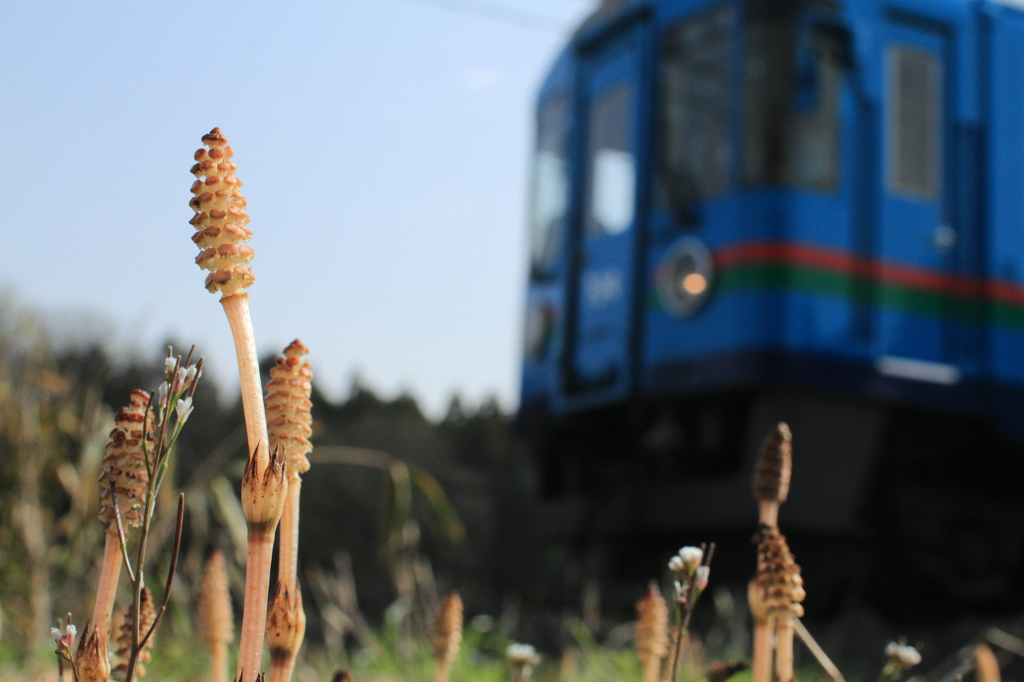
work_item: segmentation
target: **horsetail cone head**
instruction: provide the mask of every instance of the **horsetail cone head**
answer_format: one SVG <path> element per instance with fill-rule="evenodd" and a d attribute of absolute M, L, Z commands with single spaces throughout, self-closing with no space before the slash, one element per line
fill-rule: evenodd
<path fill-rule="evenodd" d="M 763 442 L 760 454 L 755 467 L 753 486 L 754 497 L 759 502 L 785 502 L 788 496 L 792 469 L 792 435 L 786 422 L 780 422 L 770 430 Z"/>
<path fill-rule="evenodd" d="M 289 476 L 306 472 L 310 467 L 307 455 L 313 449 L 309 439 L 312 433 L 311 398 L 312 382 L 311 362 L 302 358 L 310 352 L 297 338 L 284 351 L 283 356 L 276 359 L 275 366 L 270 369 L 270 379 L 266 385 L 266 396 L 265 401 L 270 451 L 280 448 L 285 454 Z"/>
<path fill-rule="evenodd" d="M 758 541 L 758 573 L 755 580 L 762 591 L 764 608 L 768 615 L 789 614 L 801 618 L 805 613 L 801 604 L 806 595 L 803 585 L 800 566 L 796 564 L 785 537 L 776 526 L 762 526 L 759 530 Z"/>
<path fill-rule="evenodd" d="M 657 584 L 652 581 L 643 597 L 637 603 L 636 648 L 642 658 L 655 658 L 660 660 L 668 654 L 668 646 L 669 642 L 668 629 L 669 612 L 668 607 Z"/>
<path fill-rule="evenodd" d="M 126 679 L 128 665 L 130 660 L 134 628 L 134 613 L 129 608 L 119 629 L 115 633 L 117 646 L 115 655 L 119 662 L 113 669 L 111 673 L 111 680 L 122 681 Z M 139 611 L 140 637 L 144 637 L 152 627 L 156 617 L 156 608 L 149 588 L 143 587 L 140 593 Z M 135 673 L 135 680 L 146 676 L 145 664 L 151 662 L 151 651 L 154 640 L 152 635 L 142 647 L 138 655 Z"/>
<path fill-rule="evenodd" d="M 439 610 L 431 635 L 431 644 L 435 660 L 450 663 L 454 662 L 458 655 L 460 649 L 463 633 L 463 614 L 464 610 L 461 598 L 457 591 L 452 591 L 443 601 Z"/>
<path fill-rule="evenodd" d="M 214 551 L 207 560 L 204 570 L 198 612 L 202 637 L 207 644 L 229 643 L 234 640 L 234 624 L 228 576 L 224 556 L 220 551 Z"/>
<path fill-rule="evenodd" d="M 139 389 L 130 393 L 129 404 L 121 408 L 115 419 L 115 427 L 110 433 L 102 463 L 100 479 L 100 520 L 114 522 L 116 513 L 110 487 L 113 483 L 122 517 L 128 525 L 139 526 L 142 520 L 142 510 L 149 481 L 144 446 L 151 449 L 153 425 L 153 416 L 151 411 L 146 415 L 151 395 Z"/>
<path fill-rule="evenodd" d="M 195 261 L 202 268 L 209 271 L 205 285 L 211 293 L 221 292 L 224 298 L 240 293 L 256 281 L 249 266 L 254 255 L 253 249 L 243 244 L 251 239 L 252 233 L 247 227 L 250 219 L 244 210 L 247 203 L 240 191 L 242 184 L 234 175 L 233 151 L 219 128 L 215 128 L 208 134 L 203 136 L 202 141 L 205 146 L 196 151 L 194 157 L 196 162 L 191 171 L 197 178 L 191 189 L 194 196 L 190 202 L 195 214 L 190 222 L 197 230 L 192 239 L 201 250 Z"/>

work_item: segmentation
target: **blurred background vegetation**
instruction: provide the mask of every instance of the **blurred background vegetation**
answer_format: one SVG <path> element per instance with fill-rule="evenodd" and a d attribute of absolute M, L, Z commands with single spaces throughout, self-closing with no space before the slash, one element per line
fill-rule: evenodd
<path fill-rule="evenodd" d="M 357 649 L 380 650 L 381 627 L 389 626 L 399 652 L 412 656 L 439 599 L 448 589 L 459 588 L 470 613 L 516 614 L 516 600 L 532 583 L 529 534 L 530 471 L 507 416 L 492 399 L 471 410 L 455 397 L 443 419 L 429 420 L 409 395 L 384 400 L 354 378 L 348 398 L 334 403 L 314 388 L 314 454 L 303 488 L 300 561 L 309 623 L 307 642 L 336 658 Z M 140 349 L 130 357 L 115 357 L 100 343 L 76 346 L 54 340 L 32 312 L 8 298 L 0 300 L 0 577 L 0 611 L 3 617 L 0 661 L 53 661 L 49 630 L 58 614 L 90 612 L 101 551 L 103 527 L 97 519 L 99 466 L 114 414 L 133 388 L 153 389 L 158 383 L 166 348 Z M 191 610 L 205 558 L 216 547 L 228 557 L 235 598 L 243 591 L 246 529 L 238 501 L 239 482 L 246 453 L 241 407 L 236 397 L 222 395 L 214 381 L 201 381 L 195 396 L 196 409 L 178 443 L 172 462 L 175 486 L 164 486 L 152 537 L 148 583 L 158 588 L 166 569 L 177 491 L 185 491 L 187 508 L 181 562 L 161 640 L 190 641 L 195 629 Z M 187 353 L 188 345 L 174 340 L 175 353 Z M 522 635 L 504 622 L 505 636 Z"/>

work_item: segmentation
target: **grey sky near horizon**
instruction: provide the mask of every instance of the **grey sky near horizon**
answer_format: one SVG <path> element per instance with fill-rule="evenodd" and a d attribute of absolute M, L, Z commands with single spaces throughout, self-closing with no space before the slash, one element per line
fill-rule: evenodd
<path fill-rule="evenodd" d="M 155 355 L 166 338 L 197 344 L 212 373 L 228 390 L 237 391 L 230 334 L 216 297 L 205 292 L 188 223 L 192 157 L 203 133 L 218 125 L 232 144 L 252 223 L 256 282 L 249 291 L 259 352 L 277 352 L 296 336 L 310 347 L 318 384 L 332 397 L 343 397 L 356 371 L 370 387 L 387 395 L 407 390 L 437 415 L 456 391 L 473 404 L 494 393 L 507 409 L 516 406 L 526 244 L 526 200 L 534 93 L 558 51 L 593 3 L 583 0 L 393 0 L 288 3 L 134 3 L 121 0 L 107 3 L 9 2 L 0 11 L 0 154 L 0 196 L 5 208 L 0 228 L 0 291 L 38 312 L 64 340 L 106 339 L 114 349 Z"/>

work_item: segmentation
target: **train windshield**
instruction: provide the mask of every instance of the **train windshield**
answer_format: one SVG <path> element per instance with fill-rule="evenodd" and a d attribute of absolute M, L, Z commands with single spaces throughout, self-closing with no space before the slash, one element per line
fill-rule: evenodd
<path fill-rule="evenodd" d="M 529 223 L 530 229 L 531 278 L 542 279 L 548 275 L 557 256 L 559 244 L 563 235 L 568 203 L 568 179 L 566 158 L 570 115 L 570 101 L 568 95 L 561 95 L 550 99 L 541 106 L 538 118 L 537 145 L 533 170 Z"/>
<path fill-rule="evenodd" d="M 661 128 L 662 142 L 659 168 L 661 200 L 679 213 L 698 200 L 724 193 L 728 187 L 730 161 L 733 153 L 730 132 L 730 110 L 735 13 L 731 3 L 697 15 L 671 27 L 665 35 L 661 75 Z"/>
<path fill-rule="evenodd" d="M 671 25 L 665 35 L 661 59 L 659 184 L 660 203 L 685 217 L 694 202 L 724 194 L 737 179 L 744 184 L 786 186 L 826 191 L 837 187 L 839 156 L 839 95 L 843 77 L 844 35 L 819 19 L 827 14 L 827 6 L 786 0 L 746 0 L 744 36 L 734 3 L 725 3 Z"/>
<path fill-rule="evenodd" d="M 744 102 L 742 176 L 745 184 L 787 186 L 826 191 L 834 189 L 838 185 L 839 149 L 839 96 L 842 83 L 845 33 L 830 24 L 815 21 L 808 3 L 795 3 L 778 0 L 747 0 L 748 22 L 744 71 Z"/>

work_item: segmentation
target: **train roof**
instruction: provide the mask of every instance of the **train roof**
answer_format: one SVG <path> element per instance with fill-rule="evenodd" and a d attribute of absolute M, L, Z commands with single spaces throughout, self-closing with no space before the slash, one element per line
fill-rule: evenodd
<path fill-rule="evenodd" d="M 690 7 L 696 9 L 718 3 L 722 0 L 602 0 L 601 4 L 582 22 L 549 71 L 540 89 L 539 99 L 543 100 L 552 94 L 571 88 L 573 56 L 578 46 L 592 40 L 621 22 L 646 11 L 656 18 L 660 14 L 674 15 Z M 940 21 L 960 24 L 972 21 L 976 11 L 1009 10 L 1014 13 L 1024 13 L 1024 0 L 815 0 L 821 4 L 831 5 L 850 18 L 852 23 L 879 12 L 894 11 L 930 17 Z M 795 3 L 809 0 L 788 0 Z"/>

